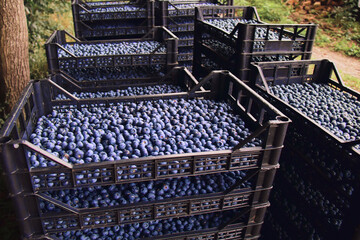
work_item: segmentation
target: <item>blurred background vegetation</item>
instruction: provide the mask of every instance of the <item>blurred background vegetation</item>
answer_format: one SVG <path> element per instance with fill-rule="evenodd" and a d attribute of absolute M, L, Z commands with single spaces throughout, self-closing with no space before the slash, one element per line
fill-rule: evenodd
<path fill-rule="evenodd" d="M 73 28 L 71 8 L 71 0 L 24 0 L 25 7 L 28 24 L 29 36 L 29 59 L 30 63 L 31 79 L 39 79 L 47 77 L 47 63 L 44 44 L 53 31 L 60 29 L 65 29 L 73 32 Z"/>

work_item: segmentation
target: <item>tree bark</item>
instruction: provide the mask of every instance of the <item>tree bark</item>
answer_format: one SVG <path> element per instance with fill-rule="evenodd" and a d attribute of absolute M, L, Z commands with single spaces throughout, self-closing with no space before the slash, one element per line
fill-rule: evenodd
<path fill-rule="evenodd" d="M 28 37 L 28 33 L 24 2 L 23 0 L 0 0 L 0 106 L 3 102 L 6 108 L 6 112 L 9 112 L 18 99 L 23 89 L 30 80 L 29 58 L 28 47 L 29 49 Z"/>

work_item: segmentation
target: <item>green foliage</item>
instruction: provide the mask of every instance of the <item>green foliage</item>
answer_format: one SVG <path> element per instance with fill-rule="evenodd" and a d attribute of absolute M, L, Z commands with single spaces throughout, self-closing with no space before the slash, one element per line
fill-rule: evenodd
<path fill-rule="evenodd" d="M 357 91 L 360 91 L 360 82 L 359 78 L 353 76 L 345 73 L 340 70 L 339 71 L 339 72 L 341 76 L 343 81 L 344 81 L 345 85 Z"/>
<path fill-rule="evenodd" d="M 51 0 L 53 1 L 45 0 L 24 0 L 25 7 L 28 24 L 29 35 L 29 39 L 31 46 L 39 46 L 49 35 L 58 25 L 49 18 L 50 15 L 55 13 L 55 9 L 58 12 L 64 12 L 68 7 L 68 1 L 64 0 Z"/>
<path fill-rule="evenodd" d="M 59 24 L 52 20 L 50 16 L 56 12 L 64 13 L 66 11 L 70 11 L 70 4 L 69 0 L 24 0 L 25 7 L 27 20 L 28 24 L 29 38 L 29 56 L 31 76 L 32 79 L 36 79 L 45 77 L 47 71 L 46 66 L 46 62 L 45 51 L 43 45 L 48 37 L 49 37 L 54 30 L 59 29 Z"/>
<path fill-rule="evenodd" d="M 6 102 L 0 102 L 0 129 L 1 129 L 6 120 L 8 116 L 7 108 L 9 103 L 5 101 Z M 7 93 L 5 99 L 8 99 L 9 95 L 9 93 Z"/>
<path fill-rule="evenodd" d="M 5 113 L 5 106 L 4 104 L 0 104 L 0 129 L 1 129 L 7 117 L 7 115 Z"/>
<path fill-rule="evenodd" d="M 320 47 L 327 47 L 332 41 L 329 35 L 325 33 L 322 29 L 318 28 L 317 31 L 315 38 L 315 44 Z"/>
<path fill-rule="evenodd" d="M 337 51 L 343 52 L 347 55 L 349 56 L 358 57 L 360 58 L 360 46 L 354 43 L 348 43 L 350 42 L 346 39 L 341 39 L 343 40 L 338 41 L 336 45 L 334 46 L 334 50 Z"/>
<path fill-rule="evenodd" d="M 289 8 L 285 6 L 285 4 L 280 0 L 271 0 L 267 1 L 259 0 L 235 0 L 235 5 L 240 6 L 252 6 L 256 7 L 261 20 L 266 22 L 270 22 L 272 23 L 276 22 L 287 23 L 292 23 L 294 22 L 289 19 L 289 16 L 291 12 Z"/>
<path fill-rule="evenodd" d="M 333 12 L 332 17 L 336 19 L 336 21 L 356 22 L 356 21 L 360 20 L 360 10 L 358 6 L 358 0 L 345 0 L 343 5 L 335 8 Z"/>

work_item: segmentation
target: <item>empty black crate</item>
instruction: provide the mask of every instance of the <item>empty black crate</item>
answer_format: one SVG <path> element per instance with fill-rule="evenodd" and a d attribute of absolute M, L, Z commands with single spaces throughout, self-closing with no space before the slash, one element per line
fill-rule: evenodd
<path fill-rule="evenodd" d="M 165 66 L 168 70 L 177 65 L 178 38 L 164 27 L 155 27 L 141 39 L 134 39 L 86 41 L 81 41 L 71 35 L 65 31 L 55 31 L 48 40 L 45 45 L 49 71 L 51 73 L 55 73 L 61 70 L 66 71 L 85 69 L 93 69 L 108 68 L 112 69 L 124 67 L 139 66 L 154 66 L 156 65 Z"/>
<path fill-rule="evenodd" d="M 51 93 L 44 85 L 48 81 L 35 81 L 28 86 L 1 132 L 1 156 L 9 185 L 10 192 L 13 194 L 24 236 L 42 234 L 46 231 L 59 231 L 50 226 L 64 229 L 77 229 L 81 226 L 85 227 L 86 220 L 82 212 L 76 213 L 76 209 L 66 208 L 71 214 L 48 216 L 46 226 L 45 219 L 39 216 L 37 205 L 38 198 L 47 198 L 41 193 L 48 191 L 86 187 L 103 186 L 115 184 L 135 183 L 179 177 L 196 176 L 237 171 L 251 170 L 249 177 L 255 177 L 255 191 L 250 198 L 261 203 L 266 204 L 273 180 L 289 120 L 260 97 L 252 90 L 226 71 L 218 71 L 204 79 L 187 93 L 180 93 L 149 96 L 132 96 L 113 99 L 83 99 L 75 100 L 65 103 L 61 101 L 52 100 Z M 154 101 L 158 99 L 182 99 L 194 98 L 227 99 L 252 130 L 252 134 L 233 149 L 228 150 L 143 157 L 136 159 L 109 161 L 95 163 L 77 164 L 72 164 L 30 143 L 29 138 L 39 117 L 50 114 L 53 109 L 60 108 L 71 111 L 74 107 L 80 109 L 85 106 L 111 106 L 117 103 L 147 101 Z M 46 167 L 33 167 L 27 159 L 28 153 L 33 156 L 41 157 L 52 163 Z M 121 219 L 110 217 L 115 212 L 106 210 L 98 212 L 100 216 L 90 215 L 95 219 L 105 216 L 105 221 L 111 221 L 110 225 L 121 223 Z M 254 138 L 262 139 L 262 146 L 254 147 L 242 147 Z M 265 211 L 261 210 L 262 214 L 254 214 L 250 219 L 257 219 L 261 222 Z M 254 210 L 254 206 L 245 210 L 251 214 Z M 213 196 L 220 200 L 222 196 Z M 202 86 L 206 89 L 200 92 Z M 246 196 L 242 192 L 240 196 Z M 264 188 L 262 192 L 260 185 Z M 154 209 L 155 205 L 150 208 Z"/>
<path fill-rule="evenodd" d="M 320 225 L 313 223 L 315 232 L 320 232 L 324 239 L 338 239 L 342 237 L 349 238 L 354 234 L 354 230 L 360 223 L 358 218 L 359 212 L 358 206 L 360 189 L 360 167 L 359 163 L 360 155 L 353 147 L 359 143 L 359 134 L 355 134 L 358 125 L 356 119 L 359 114 L 359 93 L 346 87 L 343 83 L 333 63 L 327 60 L 309 61 L 272 62 L 253 63 L 254 74 L 252 83 L 259 93 L 284 112 L 292 119 L 293 123 L 289 129 L 285 144 L 286 151 L 297 157 L 290 157 L 282 156 L 281 161 L 288 166 L 298 168 L 294 159 L 299 159 L 306 167 L 298 171 L 302 173 L 299 178 L 306 182 L 312 183 L 314 191 L 322 192 L 319 198 L 335 207 L 336 215 L 330 216 L 333 210 L 321 209 L 318 205 L 319 201 L 307 202 L 306 208 L 317 209 L 319 218 L 325 218 Z M 344 108 L 340 113 L 335 109 Z M 353 107 L 347 107 L 347 104 L 354 104 Z M 307 217 L 311 223 L 310 213 Z M 355 117 L 355 123 L 350 119 Z M 294 183 L 294 188 L 300 184 Z M 330 186 L 325 191 L 324 186 Z M 301 209 L 299 202 L 296 206 Z M 316 185 L 322 181 L 323 185 Z M 314 99 L 319 102 L 315 103 Z"/>
<path fill-rule="evenodd" d="M 155 26 L 155 16 L 154 1 L 136 1 L 131 2 L 125 1 L 111 1 L 93 2 L 89 1 L 73 0 L 72 7 L 75 35 L 78 38 L 82 40 L 133 38 L 137 37 L 138 38 L 146 34 L 152 28 Z"/>
<path fill-rule="evenodd" d="M 208 72 L 214 69 L 212 65 L 207 65 L 207 61 L 211 61 L 218 65 L 220 69 L 226 69 L 231 71 L 243 81 L 250 81 L 250 63 L 255 62 L 288 60 L 301 59 L 310 59 L 317 26 L 314 24 L 269 24 L 262 22 L 259 18 L 255 8 L 245 7 L 217 6 L 219 7 L 200 7 L 196 8 L 195 22 L 194 51 L 194 65 L 193 69 L 195 76 L 199 77 L 204 71 Z"/>

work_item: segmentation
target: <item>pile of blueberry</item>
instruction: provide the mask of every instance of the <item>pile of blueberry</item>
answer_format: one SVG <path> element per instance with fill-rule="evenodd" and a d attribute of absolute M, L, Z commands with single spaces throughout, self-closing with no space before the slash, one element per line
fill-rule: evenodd
<path fill-rule="evenodd" d="M 241 23 L 246 24 L 261 24 L 257 21 L 252 19 L 234 18 L 216 18 L 212 19 L 206 19 L 203 21 L 214 26 L 221 29 L 227 33 L 230 34 L 237 25 L 237 24 Z M 262 37 L 261 29 L 264 29 L 262 28 L 257 28 L 255 39 L 259 39 L 261 35 Z M 237 33 L 236 34 L 235 32 L 234 37 L 237 37 Z"/>
<path fill-rule="evenodd" d="M 193 30 L 194 32 L 194 21 L 193 17 L 184 17 L 180 18 L 176 18 L 170 20 L 168 24 L 168 29 L 173 32 L 179 37 L 178 34 L 188 33 L 192 33 Z"/>
<path fill-rule="evenodd" d="M 96 22 L 89 24 L 88 25 L 92 28 L 97 30 L 100 29 L 109 29 L 126 28 L 135 28 L 139 27 L 139 24 L 135 22 L 128 21 L 124 22 L 118 21 L 113 21 L 115 22 L 107 23 L 100 22 Z"/>
<path fill-rule="evenodd" d="M 318 240 L 325 240 L 316 230 L 312 224 L 303 213 L 303 209 L 299 209 L 296 204 L 295 204 L 287 198 L 285 194 L 279 191 L 279 187 L 276 187 L 272 193 L 271 202 L 281 203 L 281 209 L 274 208 L 270 208 L 268 213 L 266 215 L 270 214 L 277 211 L 284 212 L 285 214 L 292 224 L 290 225 L 296 226 L 299 231 L 304 234 L 308 237 L 305 239 Z M 289 226 L 289 222 L 286 225 L 282 224 L 281 225 L 286 231 Z M 288 230 L 290 234 L 294 234 L 292 230 Z M 296 236 L 297 240 L 300 236 Z M 287 239 L 293 239 L 291 238 L 284 238 Z M 278 219 L 280 218 L 275 218 Z M 269 223 L 271 222 L 266 222 Z"/>
<path fill-rule="evenodd" d="M 344 193 L 344 196 L 352 197 L 354 190 L 354 186 L 357 185 L 357 175 L 354 170 L 357 169 L 351 163 L 351 161 L 343 155 L 341 157 L 331 153 L 337 150 L 329 149 L 329 146 L 325 143 L 319 143 L 319 141 L 314 141 L 313 136 L 305 134 L 300 134 L 301 131 L 296 129 L 288 131 L 287 135 L 287 139 L 291 139 L 291 141 L 288 141 L 288 145 L 296 149 L 300 152 L 304 153 L 307 158 L 311 163 L 320 168 L 324 175 L 326 175 L 329 180 L 336 183 Z"/>
<path fill-rule="evenodd" d="M 108 13 L 125 12 L 144 11 L 146 11 L 146 9 L 135 5 L 125 4 L 115 4 L 119 6 L 100 7 L 98 7 L 87 9 L 90 13 Z M 80 14 L 84 14 L 88 12 L 84 10 L 79 10 Z M 98 6 L 100 5 L 95 5 Z M 103 6 L 105 6 L 104 4 Z"/>
<path fill-rule="evenodd" d="M 286 61 L 293 60 L 291 54 L 289 55 L 282 55 L 284 54 L 278 55 L 271 55 L 265 54 L 267 55 L 259 56 L 252 56 L 250 59 L 251 62 L 263 62 L 280 61 Z"/>
<path fill-rule="evenodd" d="M 233 30 L 239 23 L 248 24 L 256 24 L 254 39 L 252 40 L 258 40 L 253 42 L 253 52 L 263 52 L 265 49 L 265 42 L 260 40 L 264 39 L 269 40 L 279 40 L 280 36 L 279 32 L 274 29 L 270 29 L 268 32 L 268 29 L 264 27 L 261 27 L 261 23 L 255 20 L 250 19 L 234 18 L 227 18 L 223 19 L 218 18 L 214 19 L 207 19 L 203 21 L 214 26 L 221 29 L 227 33 L 230 34 Z M 302 51 L 304 45 L 304 41 L 292 41 L 292 51 Z M 290 36 L 284 35 L 281 36 L 282 40 L 291 40 Z M 238 31 L 236 31 L 234 35 L 234 39 L 238 37 Z"/>
<path fill-rule="evenodd" d="M 181 17 L 177 18 L 171 20 L 173 21 L 169 21 L 169 25 L 177 25 L 188 24 L 192 24 L 193 26 L 194 22 L 194 19 L 191 17 Z"/>
<path fill-rule="evenodd" d="M 116 5 L 121 5 L 128 4 L 128 2 L 126 1 L 103 1 L 99 2 L 86 2 L 86 5 L 93 6 L 101 6 Z"/>
<path fill-rule="evenodd" d="M 168 15 L 171 16 L 191 16 L 195 15 L 195 7 L 206 6 L 215 6 L 218 4 L 203 2 L 201 3 L 197 3 L 179 4 L 175 4 L 176 8 L 172 5 L 169 4 L 168 7 Z"/>
<path fill-rule="evenodd" d="M 126 67 L 106 68 L 83 68 L 61 69 L 68 75 L 78 81 L 103 81 L 108 80 L 127 79 L 150 78 L 148 77 L 160 76 L 158 77 L 165 76 L 163 66 L 159 65 L 152 65 L 150 66 L 130 66 Z"/>
<path fill-rule="evenodd" d="M 119 5 L 117 6 L 109 6 L 105 8 L 97 8 L 89 9 L 89 12 L 82 10 L 79 11 L 79 16 L 80 20 L 85 21 L 96 21 L 122 19 L 142 19 L 147 18 L 147 12 L 146 8 L 136 6 L 132 5 Z"/>
<path fill-rule="evenodd" d="M 342 140 L 352 141 L 360 138 L 360 101 L 346 93 L 330 87 L 324 84 L 308 83 L 303 84 L 279 85 L 270 87 L 271 93 L 285 101 L 322 126 Z"/>
<path fill-rule="evenodd" d="M 183 48 L 179 48 L 178 57 L 178 61 L 191 61 L 193 58 L 193 50 L 192 48 L 184 47 Z"/>
<path fill-rule="evenodd" d="M 214 70 L 225 69 L 219 65 L 215 62 L 208 58 L 204 57 L 203 56 L 201 63 L 204 67 Z"/>
<path fill-rule="evenodd" d="M 218 40 L 214 39 L 205 39 L 201 42 L 205 45 L 209 46 L 216 52 L 228 57 L 233 56 L 231 55 L 235 54 L 235 49 L 230 46 L 229 45 L 222 42 Z"/>
<path fill-rule="evenodd" d="M 277 222 L 277 218 L 273 215 L 270 209 L 266 212 L 262 233 L 262 240 L 269 239 L 272 237 L 278 240 L 290 240 L 294 239 L 289 236 L 287 231 L 281 224 Z"/>
<path fill-rule="evenodd" d="M 108 91 L 104 92 L 105 91 L 89 92 L 73 92 L 72 94 L 76 97 L 81 99 L 96 98 L 116 97 L 129 96 L 144 95 L 148 95 L 168 93 L 183 92 L 187 90 L 181 87 L 181 86 L 170 84 L 162 84 L 160 85 L 153 85 L 141 87 L 138 86 L 128 87 L 124 89 L 120 89 Z M 56 98 L 56 100 L 65 100 L 69 98 L 63 94 L 59 94 Z"/>
<path fill-rule="evenodd" d="M 42 148 L 69 163 L 78 164 L 162 155 L 176 154 L 230 149 L 251 134 L 241 117 L 235 114 L 229 104 L 212 100 L 193 99 L 189 100 L 181 99 L 142 101 L 137 103 L 125 102 L 118 103 L 108 107 L 102 106 L 94 106 L 84 107 L 80 109 L 55 108 L 51 114 L 39 118 L 34 131 L 30 136 L 30 140 L 33 144 Z M 54 166 L 54 163 L 48 161 L 34 153 L 30 153 L 30 166 L 35 167 L 41 167 Z M 252 142 L 247 143 L 245 147 L 261 146 L 261 140 L 253 138 Z"/>
<path fill-rule="evenodd" d="M 103 37 L 116 36 L 137 35 L 141 35 L 137 37 L 139 37 L 146 34 L 148 32 L 148 28 L 145 26 L 141 26 L 129 24 L 123 27 L 111 25 L 106 25 L 102 26 L 99 28 L 95 28 L 92 30 L 83 30 L 81 33 L 82 36 L 88 38 L 96 38 Z"/>
<path fill-rule="evenodd" d="M 232 172 L 218 174 L 197 176 L 185 178 L 174 178 L 165 180 L 151 181 L 139 183 L 132 183 L 119 185 L 101 186 L 96 186 L 92 187 L 67 190 L 52 191 L 46 192 L 47 195 L 72 207 L 79 208 L 96 208 L 123 205 L 141 202 L 158 201 L 166 199 L 185 197 L 203 194 L 219 193 L 224 191 L 234 185 L 238 180 L 243 179 L 246 175 L 246 171 L 236 171 Z M 58 212 L 61 210 L 48 201 L 40 200 L 40 209 L 44 212 Z M 246 181 L 238 188 L 251 188 L 251 181 Z"/>
<path fill-rule="evenodd" d="M 123 42 L 109 43 L 83 43 L 65 44 L 61 46 L 77 57 L 82 57 L 105 56 L 116 55 L 137 54 L 166 53 L 166 48 L 162 43 L 155 41 L 121 41 Z M 61 49 L 58 49 L 58 58 L 66 58 L 71 57 L 68 53 Z"/>
<path fill-rule="evenodd" d="M 321 191 L 315 186 L 304 176 L 300 176 L 298 172 L 304 172 L 308 170 L 300 167 L 299 163 L 294 166 L 292 160 L 292 164 L 288 164 L 288 161 L 282 161 L 282 172 L 284 176 L 294 188 L 305 200 L 308 206 L 312 206 L 317 209 L 319 213 L 324 215 L 322 217 L 326 219 L 329 224 L 333 226 L 339 230 L 342 224 L 344 215 L 344 211 L 349 208 L 349 203 L 344 201 L 344 199 L 339 196 L 334 200 L 327 196 L 328 192 L 325 190 Z M 295 159 L 293 157 L 291 160 Z"/>
<path fill-rule="evenodd" d="M 177 33 L 176 36 L 180 39 L 185 39 L 183 40 L 188 39 L 192 39 L 194 38 L 194 34 L 191 32 L 186 32 L 184 33 Z"/>
<path fill-rule="evenodd" d="M 320 182 L 321 176 L 308 164 L 302 159 L 296 156 L 296 153 L 290 153 L 285 152 L 286 159 L 282 163 L 282 168 L 280 172 L 288 181 L 293 186 L 294 190 L 300 194 L 306 202 L 308 206 L 313 206 L 322 217 L 327 219 L 328 223 L 339 229 L 342 223 L 344 217 L 344 213 L 350 208 L 350 204 L 348 200 L 334 191 L 332 195 L 330 194 L 329 189 L 333 186 L 325 184 L 325 185 Z M 288 163 L 290 159 L 292 163 Z"/>
<path fill-rule="evenodd" d="M 168 8 L 169 10 L 178 9 L 195 9 L 195 7 L 208 6 L 215 6 L 218 4 L 203 2 L 201 3 L 197 3 L 181 4 L 176 4 L 176 9 L 173 5 L 169 4 Z"/>
<path fill-rule="evenodd" d="M 194 49 L 190 48 L 182 47 L 184 48 L 179 48 L 179 55 L 186 54 L 187 54 L 191 53 L 192 55 L 193 50 Z"/>
<path fill-rule="evenodd" d="M 191 231 L 195 231 L 217 227 L 233 218 L 236 213 L 237 212 L 229 211 L 228 212 L 214 213 L 207 214 L 189 217 L 174 218 L 163 220 L 157 220 L 141 223 L 135 223 L 127 225 L 119 225 L 112 227 L 108 227 L 96 229 L 88 229 L 76 231 L 69 231 L 56 234 L 56 237 L 60 239 L 78 239 L 82 240 L 103 239 L 110 240 L 114 239 L 118 240 L 122 239 L 131 240 L 143 238 L 154 238 L 158 236 Z"/>

